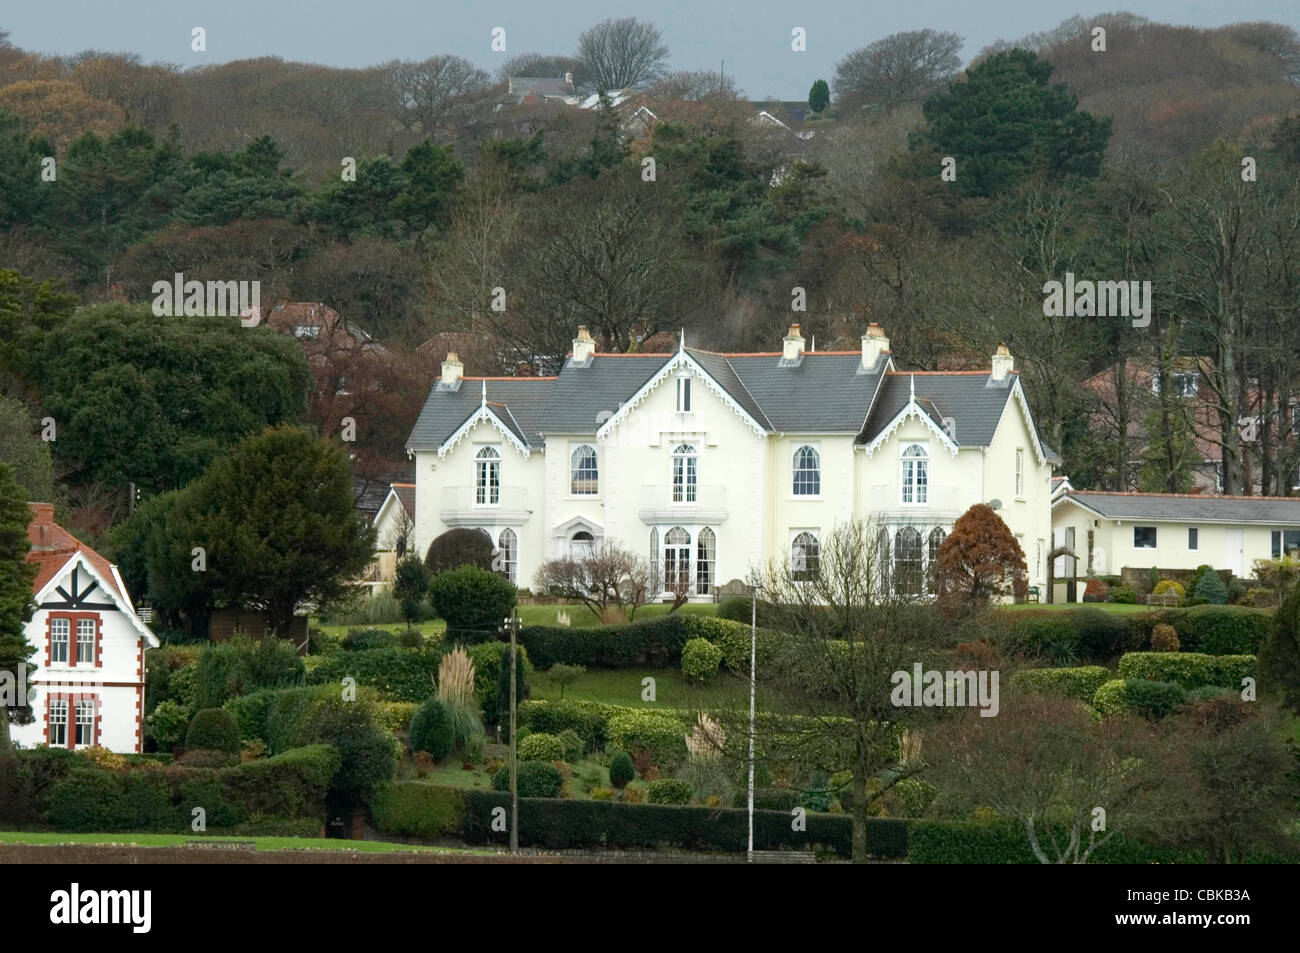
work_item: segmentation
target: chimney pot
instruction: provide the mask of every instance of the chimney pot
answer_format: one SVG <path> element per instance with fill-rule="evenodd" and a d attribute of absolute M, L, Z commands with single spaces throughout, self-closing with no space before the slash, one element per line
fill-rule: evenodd
<path fill-rule="evenodd" d="M 873 371 L 882 355 L 890 351 L 890 342 L 883 329 L 876 323 L 870 323 L 867 332 L 861 339 L 862 349 L 861 365 L 865 371 Z"/>
<path fill-rule="evenodd" d="M 805 342 L 797 322 L 790 326 L 789 331 L 783 342 L 783 361 L 792 362 L 797 362 L 803 354 L 805 349 Z"/>
<path fill-rule="evenodd" d="M 441 382 L 444 386 L 453 386 L 459 383 L 463 375 L 464 364 L 459 360 L 457 352 L 452 351 L 447 354 L 441 366 L 442 373 Z"/>
<path fill-rule="evenodd" d="M 1005 381 L 1010 373 L 1014 370 L 1014 359 L 1006 345 L 1000 342 L 991 361 L 991 379 L 998 382 Z"/>
<path fill-rule="evenodd" d="M 574 363 L 585 364 L 595 354 L 596 343 L 589 333 L 586 325 L 580 325 L 576 336 L 572 343 L 573 347 L 572 354 Z"/>

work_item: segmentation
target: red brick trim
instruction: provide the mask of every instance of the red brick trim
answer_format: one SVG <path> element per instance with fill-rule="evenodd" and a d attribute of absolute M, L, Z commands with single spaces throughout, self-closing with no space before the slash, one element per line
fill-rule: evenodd
<path fill-rule="evenodd" d="M 101 655 L 102 641 L 102 619 L 98 612 L 81 612 L 51 611 L 47 617 L 47 666 L 50 665 L 50 652 L 52 625 L 53 619 L 67 619 L 69 624 L 69 639 L 68 658 L 66 664 L 70 667 L 77 668 L 79 651 L 78 622 L 84 619 L 93 619 L 95 626 L 95 633 L 92 650 L 92 659 L 89 665 L 95 668 L 102 667 Z M 87 663 L 81 663 L 84 668 Z"/>
<path fill-rule="evenodd" d="M 52 633 L 51 620 L 48 613 L 46 618 L 45 643 L 45 666 L 48 670 L 51 664 L 52 638 Z"/>
<path fill-rule="evenodd" d="M 70 750 L 76 749 L 77 725 L 77 708 L 78 702 L 89 700 L 94 706 L 94 718 L 92 724 L 92 739 L 91 746 L 98 746 L 101 738 L 102 703 L 98 694 L 89 692 L 53 692 L 46 695 L 46 744 L 50 745 L 50 710 L 54 701 L 61 700 L 67 703 L 68 720 L 65 726 L 66 734 L 66 747 Z"/>

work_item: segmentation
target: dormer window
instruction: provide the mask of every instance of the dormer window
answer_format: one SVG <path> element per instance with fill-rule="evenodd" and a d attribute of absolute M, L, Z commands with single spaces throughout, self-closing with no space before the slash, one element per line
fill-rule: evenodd
<path fill-rule="evenodd" d="M 500 505 L 500 455 L 493 447 L 484 447 L 476 454 L 476 470 L 475 501 L 476 505 Z"/>
<path fill-rule="evenodd" d="M 691 410 L 691 380 L 689 376 L 682 375 L 677 378 L 677 411 L 680 413 L 689 413 Z"/>
<path fill-rule="evenodd" d="M 923 445 L 911 443 L 904 448 L 901 461 L 901 503 L 905 505 L 925 505 L 928 501 L 928 455 Z"/>

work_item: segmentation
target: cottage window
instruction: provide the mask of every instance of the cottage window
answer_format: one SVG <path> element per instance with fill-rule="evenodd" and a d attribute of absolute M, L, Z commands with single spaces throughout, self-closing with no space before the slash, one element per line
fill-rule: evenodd
<path fill-rule="evenodd" d="M 571 455 L 571 496 L 593 496 L 598 494 L 598 458 L 595 448 L 589 445 L 582 445 L 574 449 Z"/>
<path fill-rule="evenodd" d="M 82 618 L 77 620 L 77 664 L 88 663 L 92 665 L 95 661 L 95 646 L 97 625 L 94 618 Z"/>
<path fill-rule="evenodd" d="M 68 741 L 68 726 L 69 702 L 65 699 L 50 699 L 49 704 L 47 730 L 47 744 L 51 747 L 67 747 Z"/>
<path fill-rule="evenodd" d="M 928 542 L 927 563 L 930 581 L 928 589 L 932 593 L 937 593 L 937 580 L 936 571 L 940 548 L 947 534 L 941 527 L 934 527 L 928 535 Z"/>
<path fill-rule="evenodd" d="M 683 413 L 687 413 L 691 411 L 691 379 L 687 376 L 681 376 L 677 378 L 677 411 Z"/>
<path fill-rule="evenodd" d="M 91 699 L 81 699 L 76 702 L 75 744 L 79 746 L 92 746 L 95 742 L 94 733 L 95 711 L 95 702 Z"/>
<path fill-rule="evenodd" d="M 492 447 L 483 447 L 476 456 L 476 473 L 475 504 L 480 505 L 498 505 L 500 501 L 500 454 Z"/>
<path fill-rule="evenodd" d="M 1024 482 L 1024 450 L 1020 448 L 1016 449 L 1015 464 L 1015 494 L 1016 498 L 1023 498 Z"/>
<path fill-rule="evenodd" d="M 793 494 L 797 496 L 815 496 L 820 494 L 820 464 L 818 451 L 813 446 L 805 445 L 800 447 L 795 451 L 793 461 Z"/>
<path fill-rule="evenodd" d="M 66 618 L 50 618 L 50 653 L 51 663 L 67 663 L 69 659 L 69 652 L 71 621 Z"/>

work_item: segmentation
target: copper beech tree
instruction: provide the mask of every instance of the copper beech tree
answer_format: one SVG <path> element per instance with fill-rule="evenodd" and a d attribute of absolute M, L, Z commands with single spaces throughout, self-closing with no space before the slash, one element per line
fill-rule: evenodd
<path fill-rule="evenodd" d="M 941 544 L 934 569 L 936 590 L 944 601 L 972 606 L 987 604 L 990 599 L 1011 594 L 1022 598 L 1027 585 L 1028 571 L 1023 550 L 1005 523 L 990 506 L 981 503 L 973 506 L 955 522 L 952 531 Z"/>

